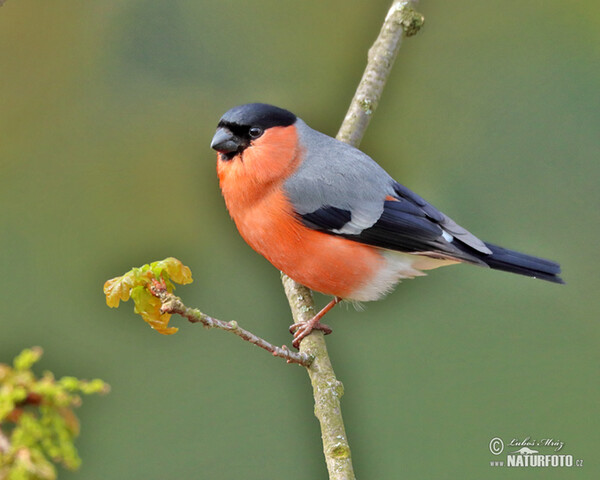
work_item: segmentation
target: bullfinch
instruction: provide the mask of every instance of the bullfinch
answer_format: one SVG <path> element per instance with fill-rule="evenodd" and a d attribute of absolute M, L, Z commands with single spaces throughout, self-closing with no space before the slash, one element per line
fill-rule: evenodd
<path fill-rule="evenodd" d="M 560 266 L 555 262 L 513 251 L 482 241 L 422 198 L 395 180 L 369 156 L 357 149 L 313 129 L 290 111 L 263 103 L 252 103 L 234 107 L 226 112 L 219 121 L 211 146 L 217 153 L 217 169 L 220 186 L 227 208 L 241 235 L 250 246 L 291 278 L 313 290 L 334 296 L 333 300 L 309 322 L 291 325 L 295 348 L 314 328 L 330 333 L 329 327 L 320 323 L 322 316 L 341 300 L 368 301 L 380 299 L 402 280 L 424 275 L 423 271 L 462 262 L 560 283 Z"/>

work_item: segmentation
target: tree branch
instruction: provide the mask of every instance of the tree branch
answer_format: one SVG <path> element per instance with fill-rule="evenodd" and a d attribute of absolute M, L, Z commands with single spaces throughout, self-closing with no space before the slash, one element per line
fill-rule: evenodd
<path fill-rule="evenodd" d="M 230 332 L 251 343 L 269 352 L 273 355 L 287 360 L 288 363 L 296 363 L 308 368 L 314 359 L 308 354 L 303 352 L 296 353 L 289 350 L 286 346 L 280 347 L 274 345 L 252 333 L 240 327 L 236 321 L 230 321 L 228 322 L 217 319 L 205 314 L 199 310 L 190 308 L 184 305 L 180 298 L 168 292 L 164 283 L 154 281 L 150 288 L 153 295 L 160 299 L 161 303 L 161 313 L 177 314 L 187 319 L 192 323 L 201 323 L 207 328 L 217 328 Z"/>
<path fill-rule="evenodd" d="M 403 33 L 407 36 L 414 35 L 423 24 L 424 18 L 413 9 L 415 1 L 401 1 L 395 0 L 390 8 L 378 37 L 369 51 L 367 66 L 339 132 L 336 138 L 357 147 L 378 104 L 378 103 L 400 46 Z M 343 394 L 343 385 L 335 376 L 327 351 L 323 333 L 319 331 L 314 331 L 300 343 L 300 352 L 311 356 L 315 359 L 307 370 L 311 380 L 315 405 L 315 414 L 320 423 L 324 452 L 330 480 L 350 480 L 355 478 L 351 458 L 350 448 L 346 435 L 340 405 L 340 399 Z M 286 275 L 282 273 L 282 281 L 295 323 L 308 321 L 315 315 L 314 300 L 310 290 L 294 281 Z"/>
<path fill-rule="evenodd" d="M 406 36 L 411 36 L 417 33 L 424 23 L 424 17 L 412 8 L 416 1 L 400 1 L 396 0 L 390 8 L 378 37 L 368 53 L 368 63 L 341 127 L 336 138 L 341 141 L 357 147 L 360 143 L 372 116 L 379 103 L 380 98 L 399 50 L 404 30 Z"/>

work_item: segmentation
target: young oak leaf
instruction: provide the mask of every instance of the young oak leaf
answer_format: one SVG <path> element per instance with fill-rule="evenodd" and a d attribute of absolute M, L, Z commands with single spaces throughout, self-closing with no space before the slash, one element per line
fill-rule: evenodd
<path fill-rule="evenodd" d="M 103 289 L 106 299 L 107 305 L 112 308 L 118 307 L 120 301 L 127 301 L 130 297 L 131 290 L 135 285 L 135 279 L 133 273 L 129 272 L 122 276 L 111 279 L 105 282 Z"/>
<path fill-rule="evenodd" d="M 142 317 L 153 329 L 162 334 L 169 335 L 177 332 L 178 328 L 168 326 L 171 315 L 162 313 L 160 312 L 161 303 L 159 299 L 152 295 L 146 287 L 141 285 L 135 287 L 131 292 L 131 297 L 135 303 L 134 311 L 142 316 Z"/>
<path fill-rule="evenodd" d="M 152 328 L 163 334 L 169 335 L 179 331 L 174 327 L 168 327 L 171 314 L 160 313 L 161 301 L 150 292 L 150 286 L 153 280 L 157 280 L 165 284 L 168 292 L 172 292 L 175 287 L 172 283 L 187 284 L 193 282 L 191 270 L 176 258 L 170 257 L 163 260 L 144 265 L 138 268 L 134 268 L 122 276 L 108 280 L 104 285 L 104 292 L 106 296 L 106 302 L 109 307 L 118 307 L 120 300 L 125 301 L 132 297 L 135 304 L 134 311 L 139 314 Z"/>
<path fill-rule="evenodd" d="M 155 273 L 156 277 L 160 277 L 165 270 L 170 280 L 178 284 L 185 285 L 193 282 L 191 270 L 180 261 L 173 257 L 168 257 L 168 258 L 151 264 L 152 271 Z"/>

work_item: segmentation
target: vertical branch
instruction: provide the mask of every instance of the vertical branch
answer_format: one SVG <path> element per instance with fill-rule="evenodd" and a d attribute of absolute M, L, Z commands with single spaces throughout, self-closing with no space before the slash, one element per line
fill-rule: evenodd
<path fill-rule="evenodd" d="M 355 146 L 359 145 L 366 130 L 373 114 L 379 103 L 380 98 L 398 52 L 404 32 L 404 36 L 411 36 L 417 33 L 424 23 L 424 17 L 411 7 L 417 1 L 400 1 L 396 0 L 390 9 L 377 39 L 369 51 L 367 66 L 336 138 L 341 141 Z"/>
<path fill-rule="evenodd" d="M 314 412 L 320 423 L 323 445 L 323 449 L 330 479 L 342 480 L 355 479 L 350 454 L 350 450 L 341 412 L 340 399 L 343 394 L 343 384 L 337 380 L 329 358 L 323 333 L 319 331 L 314 331 L 302 340 L 299 352 L 311 354 L 315 358 L 307 370 L 312 384 L 314 400 Z M 295 322 L 310 320 L 315 314 L 312 292 L 305 287 L 295 282 L 286 275 L 282 275 L 283 286 L 289 302 Z"/>
<path fill-rule="evenodd" d="M 359 144 L 378 103 L 400 46 L 402 37 L 414 35 L 424 23 L 423 16 L 416 12 L 412 7 L 416 0 L 408 1 L 395 0 L 386 17 L 379 35 L 369 52 L 367 66 L 358 87 L 337 137 L 340 140 L 355 146 Z M 343 394 L 343 385 L 335 376 L 328 354 L 324 336 L 321 331 L 314 331 L 300 343 L 300 352 L 314 356 L 314 362 L 307 368 L 313 389 L 316 416 L 320 422 L 324 452 L 330 479 L 341 480 L 350 480 L 355 478 L 352 464 L 349 444 L 346 435 L 340 405 L 340 399 Z M 295 323 L 310 320 L 315 314 L 313 295 L 310 290 L 282 274 L 282 281 Z"/>

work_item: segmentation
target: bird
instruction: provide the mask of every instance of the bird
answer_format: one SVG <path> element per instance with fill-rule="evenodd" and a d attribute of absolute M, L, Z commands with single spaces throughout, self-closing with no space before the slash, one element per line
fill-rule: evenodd
<path fill-rule="evenodd" d="M 466 263 L 536 278 L 559 284 L 563 283 L 559 263 L 504 248 L 481 240 L 408 188 L 395 180 L 373 159 L 358 149 L 311 128 L 304 121 L 288 110 L 264 103 L 248 103 L 231 108 L 219 120 L 210 147 L 217 151 L 217 175 L 227 209 L 243 239 L 278 269 L 300 284 L 334 298 L 309 321 L 292 325 L 293 346 L 299 348 L 300 343 L 314 328 L 330 334 L 331 329 L 319 320 L 341 300 L 361 302 L 379 300 L 403 280 L 425 275 L 424 271 L 455 264 Z"/>

